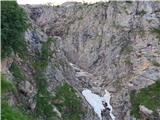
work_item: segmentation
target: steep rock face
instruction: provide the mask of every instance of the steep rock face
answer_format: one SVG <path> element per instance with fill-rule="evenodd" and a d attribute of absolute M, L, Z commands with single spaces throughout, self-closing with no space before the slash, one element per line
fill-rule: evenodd
<path fill-rule="evenodd" d="M 74 87 L 77 92 L 77 96 L 81 96 L 82 100 L 81 100 L 83 107 L 82 105 L 83 108 L 86 112 L 82 119 L 87 120 L 96 120 L 99 118 L 98 117 L 93 111 L 89 105 L 84 99 L 81 95 L 80 90 L 77 90 L 77 88 L 82 88 L 78 81 L 78 80 L 75 75 L 75 71 L 74 70 L 70 64 L 63 51 L 56 42 L 61 40 L 61 38 L 59 37 L 54 36 L 54 41 L 49 44 L 49 48 L 51 55 L 49 56 L 49 60 L 45 61 L 48 63 L 47 67 L 43 72 L 39 74 L 34 67 L 35 62 L 37 60 L 41 60 L 40 54 L 41 54 L 42 47 L 47 41 L 49 37 L 43 32 L 41 31 L 40 27 L 33 23 L 28 29 L 25 34 L 25 40 L 27 44 L 27 58 L 25 59 L 21 58 L 17 55 L 13 53 L 12 57 L 8 58 L 2 60 L 2 74 L 4 74 L 5 78 L 12 81 L 16 87 L 16 93 L 12 92 L 11 93 L 7 93 L 5 96 L 9 101 L 11 105 L 15 106 L 19 105 L 22 106 L 27 113 L 31 115 L 35 114 L 37 108 L 37 102 L 35 98 L 37 96 L 39 89 L 36 80 L 36 76 L 38 76 L 42 73 L 45 78 L 47 86 L 47 90 L 52 94 L 55 95 L 56 88 L 66 82 Z M 16 66 L 16 70 L 11 70 L 11 66 L 14 64 Z M 17 71 L 18 68 L 18 76 L 15 76 L 14 76 Z M 55 111 L 59 114 L 62 114 L 57 110 Z M 55 106 L 54 110 L 57 109 Z M 38 67 L 38 63 L 37 65 L 35 67 Z M 36 118 L 39 119 L 43 119 L 41 118 Z M 19 76 L 21 74 L 23 76 Z M 46 88 L 42 88 L 40 89 L 44 89 Z M 51 101 L 47 101 L 45 102 L 49 102 Z M 57 119 L 59 118 L 54 118 Z"/>
<path fill-rule="evenodd" d="M 86 88 L 90 89 L 103 97 L 105 89 L 111 93 L 111 103 L 113 107 L 113 113 L 117 120 L 126 120 L 133 119 L 129 113 L 130 109 L 129 92 L 130 90 L 143 88 L 155 82 L 160 76 L 160 68 L 153 63 L 160 61 L 160 43 L 157 33 L 152 33 L 152 29 L 160 27 L 160 2 L 114 2 L 90 4 L 74 3 L 66 3 L 59 6 L 23 6 L 31 20 L 32 25 L 26 32 L 25 37 L 27 44 L 29 59 L 30 60 L 24 61 L 17 56 L 2 61 L 2 72 L 6 73 L 7 77 L 15 82 L 19 91 L 17 96 L 11 95 L 10 99 L 12 104 L 22 103 L 30 112 L 34 111 L 36 104 L 34 97 L 37 91 L 37 88 L 34 79 L 35 72 L 31 64 L 37 58 L 43 44 L 48 38 L 48 36 L 53 36 L 56 40 L 55 42 L 50 44 L 51 56 L 48 62 L 47 68 L 44 72 L 47 78 L 48 88 L 49 91 L 54 94 L 56 87 L 65 81 L 72 85 L 83 99 L 83 106 L 85 110 L 87 108 L 85 116 L 81 119 L 88 120 L 97 120 L 99 119 L 80 93 Z M 25 76 L 25 81 L 17 82 L 8 69 L 11 65 L 12 62 L 18 64 Z M 110 119 L 109 113 L 102 119 Z"/>
<path fill-rule="evenodd" d="M 131 66 L 123 63 L 129 62 L 130 57 L 133 58 L 131 62 L 134 64 L 132 69 L 137 69 L 141 71 L 145 69 L 149 66 L 148 59 L 152 59 L 154 54 L 155 58 L 154 59 L 158 61 L 158 39 L 155 34 L 151 34 L 150 30 L 153 28 L 159 28 L 159 2 L 134 2 L 130 3 L 124 2 L 119 3 L 117 2 L 111 2 L 107 3 L 99 3 L 91 5 L 83 5 L 79 3 L 72 4 L 67 6 L 63 5 L 59 7 L 41 6 L 35 7 L 29 6 L 25 8 L 31 18 L 47 35 L 58 36 L 63 40 L 58 41 L 59 43 L 59 47 L 63 49 L 68 59 L 74 63 L 87 70 L 99 75 L 106 77 L 105 79 L 110 80 L 117 79 L 118 77 L 122 77 L 128 73 Z M 143 59 L 144 65 L 138 66 L 139 61 L 135 55 L 139 56 L 139 59 Z M 126 72 L 123 75 L 122 71 Z"/>
<path fill-rule="evenodd" d="M 130 104 L 129 101 L 129 96 L 128 94 L 129 90 L 142 88 L 151 84 L 160 77 L 160 68 L 152 64 L 154 61 L 159 62 L 160 60 L 160 42 L 158 37 L 156 33 L 151 33 L 152 29 L 160 27 L 160 2 L 109 2 L 107 3 L 84 4 L 78 3 L 67 3 L 60 6 L 23 6 L 32 20 L 36 25 L 40 27 L 42 31 L 46 33 L 49 36 L 57 36 L 61 39 L 56 42 L 57 46 L 63 51 L 68 60 L 93 75 L 92 79 L 97 82 L 96 87 L 109 90 L 112 94 L 113 111 L 115 115 L 118 120 L 130 120 L 129 109 Z M 76 86 L 74 80 L 71 84 L 81 91 L 78 83 Z M 100 93 L 103 91 L 96 89 L 95 91 Z M 93 88 L 93 83 L 90 79 L 89 82 L 91 81 L 91 88 Z M 77 79 L 80 81 L 83 79 Z"/>
<path fill-rule="evenodd" d="M 63 83 L 66 82 L 71 85 L 73 86 L 77 93 L 77 95 L 81 97 L 83 101 L 81 101 L 83 106 L 84 111 L 86 112 L 82 118 L 84 120 L 97 120 L 99 119 L 97 115 L 95 114 L 93 110 L 90 106 L 85 100 L 83 96 L 82 97 L 81 92 L 89 82 L 87 83 L 82 83 L 84 82 L 80 78 L 76 76 L 76 71 L 72 66 L 65 55 L 65 54 L 62 48 L 60 47 L 59 46 L 58 41 L 60 41 L 63 39 L 57 36 L 54 36 L 55 41 L 52 43 L 51 43 L 49 48 L 51 51 L 51 56 L 48 62 L 48 64 L 47 68 L 44 73 L 47 79 L 48 89 L 52 94 L 55 94 L 56 88 Z M 36 53 L 41 50 L 44 41 L 45 42 L 46 42 L 48 37 L 47 36 L 45 33 L 43 33 L 39 27 L 33 23 L 32 27 L 26 32 L 26 41 L 28 42 L 28 46 L 27 46 L 30 53 L 28 53 L 34 57 L 36 57 Z M 88 77 L 84 78 L 84 81 L 89 78 Z M 33 74 L 35 74 L 33 70 Z"/>

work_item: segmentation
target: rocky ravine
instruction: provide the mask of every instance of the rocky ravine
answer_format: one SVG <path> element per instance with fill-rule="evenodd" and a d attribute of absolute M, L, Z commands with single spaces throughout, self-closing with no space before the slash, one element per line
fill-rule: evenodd
<path fill-rule="evenodd" d="M 82 95 L 82 91 L 86 88 L 90 89 L 95 93 L 101 96 L 105 95 L 105 90 L 109 91 L 111 95 L 111 104 L 113 108 L 113 113 L 117 120 L 133 120 L 134 118 L 129 114 L 130 108 L 129 91 L 134 89 L 138 90 L 154 83 L 160 76 L 160 67 L 154 66 L 153 61 L 160 62 L 160 41 L 157 34 L 151 32 L 154 28 L 160 29 L 160 2 L 111 2 L 90 4 L 74 3 L 65 3 L 59 6 L 33 6 L 29 5 L 23 6 L 31 21 L 32 25 L 26 33 L 26 40 L 28 44 L 28 49 L 31 56 L 35 56 L 35 52 L 40 49 L 42 43 L 47 40 L 47 35 L 56 38 L 56 42 L 50 46 L 53 54 L 45 73 L 48 79 L 50 91 L 54 91 L 56 87 L 65 80 L 74 87 L 83 99 L 83 105 L 86 106 L 88 111 L 83 119 L 86 120 L 99 120 L 98 116 L 94 114 L 93 110 Z M 16 60 L 28 74 L 33 74 L 31 69 L 23 66 L 26 66 L 17 59 Z M 31 84 L 33 89 L 28 101 L 32 101 L 31 96 L 34 95 L 34 84 Z M 110 119 L 109 114 L 104 119 Z M 77 72 L 83 69 L 83 73 Z"/>

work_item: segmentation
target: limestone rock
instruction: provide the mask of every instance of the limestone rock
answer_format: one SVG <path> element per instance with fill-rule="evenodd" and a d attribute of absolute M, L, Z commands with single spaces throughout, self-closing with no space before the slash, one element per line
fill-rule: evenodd
<path fill-rule="evenodd" d="M 25 38 L 30 57 L 35 59 L 37 57 L 34 53 L 40 53 L 41 47 L 44 42 L 47 41 L 48 36 L 56 37 L 56 41 L 50 45 L 51 53 L 51 57 L 48 63 L 48 67 L 44 72 L 47 79 L 48 90 L 54 94 L 54 92 L 57 86 L 64 82 L 70 83 L 76 90 L 83 100 L 83 107 L 86 108 L 87 113 L 83 116 L 83 120 L 98 120 L 98 118 L 85 100 L 81 95 L 81 91 L 85 88 L 89 88 L 100 94 L 106 89 L 112 93 L 111 103 L 113 106 L 113 112 L 117 120 L 124 120 L 135 119 L 129 114 L 130 108 L 129 91 L 133 89 L 137 90 L 148 86 L 149 85 L 154 83 L 160 76 L 160 67 L 152 65 L 152 61 L 160 61 L 160 47 L 158 35 L 150 31 L 155 28 L 159 29 L 160 23 L 159 19 L 160 15 L 159 8 L 160 10 L 160 2 L 156 1 L 138 1 L 130 2 L 124 1 L 120 3 L 115 1 L 111 1 L 109 2 L 103 2 L 91 4 L 74 3 L 68 3 L 58 6 L 53 6 L 39 5 L 35 6 L 29 5 L 22 6 L 25 10 L 32 24 L 32 26 L 26 31 Z M 28 95 L 32 93 L 36 93 L 36 87 L 27 81 L 24 81 L 19 84 L 20 91 L 21 90 Z M 30 77 L 29 80 L 33 82 L 34 71 L 31 66 L 30 68 L 25 69 L 25 74 L 30 73 Z M 28 98 L 24 97 L 23 101 L 30 100 L 33 104 L 34 102 L 31 97 Z M 70 65 L 70 63 L 76 64 L 74 66 Z M 29 66 L 32 63 L 28 63 Z M 34 110 L 34 103 L 33 107 Z"/>
<path fill-rule="evenodd" d="M 153 112 L 154 111 L 150 110 L 144 106 L 142 105 L 139 106 L 140 112 L 144 119 L 146 119 L 150 118 L 150 117 Z"/>

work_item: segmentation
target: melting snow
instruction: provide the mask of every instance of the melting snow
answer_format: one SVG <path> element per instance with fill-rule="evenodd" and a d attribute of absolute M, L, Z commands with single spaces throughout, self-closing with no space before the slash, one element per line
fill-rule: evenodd
<path fill-rule="evenodd" d="M 105 89 L 106 94 L 102 97 L 101 97 L 98 95 L 93 93 L 88 89 L 86 89 L 82 91 L 83 96 L 85 97 L 88 102 L 94 109 L 94 110 L 98 115 L 100 119 L 101 120 L 102 120 L 101 111 L 105 109 L 105 108 L 102 103 L 103 102 L 105 101 L 106 102 L 108 106 L 107 106 L 110 110 L 110 115 L 112 119 L 113 120 L 115 120 L 115 117 L 112 113 L 112 106 L 110 104 L 110 97 L 111 99 L 110 93 L 106 90 Z"/>
<path fill-rule="evenodd" d="M 105 91 L 105 95 L 102 97 L 101 97 L 98 95 L 91 92 L 91 90 L 87 89 L 86 89 L 82 91 L 82 93 L 85 98 L 88 102 L 94 109 L 94 110 L 98 115 L 100 119 L 101 120 L 102 120 L 101 112 L 105 109 L 108 108 L 110 109 L 110 115 L 112 119 L 113 120 L 115 120 L 115 117 L 112 113 L 112 106 L 110 104 L 110 98 L 111 98 L 110 94 L 106 89 Z M 77 69 L 76 75 L 77 77 L 86 76 L 91 76 L 91 74 L 87 72 L 85 72 L 74 64 L 73 63 L 69 63 L 76 71 Z M 104 107 L 104 102 L 107 103 L 107 108 L 105 105 Z"/>

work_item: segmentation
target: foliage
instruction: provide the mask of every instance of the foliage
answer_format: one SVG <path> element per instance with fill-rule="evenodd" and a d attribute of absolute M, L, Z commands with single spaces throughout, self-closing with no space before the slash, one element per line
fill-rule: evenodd
<path fill-rule="evenodd" d="M 34 78 L 36 80 L 36 84 L 38 91 L 36 98 L 37 105 L 36 106 L 36 117 L 41 117 L 45 120 L 52 120 L 55 116 L 56 118 L 56 114 L 57 113 L 53 112 L 54 104 L 54 102 L 51 102 L 58 99 L 63 101 L 64 99 L 64 103 L 58 105 L 58 104 L 55 105 L 62 114 L 63 119 L 66 120 L 80 120 L 81 114 L 82 116 L 82 111 L 81 107 L 80 100 L 75 93 L 74 89 L 70 86 L 68 84 L 64 84 L 64 85 L 59 87 L 56 92 L 56 97 L 51 94 L 48 90 L 47 79 L 45 76 L 44 71 L 45 71 L 47 66 L 48 66 L 48 62 L 51 55 L 51 50 L 50 52 L 49 46 L 51 43 L 52 42 L 56 41 L 50 37 L 47 41 L 48 42 L 43 43 L 41 50 L 41 51 L 40 55 L 39 53 L 36 59 L 33 63 L 33 66 L 36 72 Z"/>
<path fill-rule="evenodd" d="M 2 112 L 1 110 L 2 114 L 1 112 L 2 117 L 1 115 L 2 120 L 30 120 L 32 119 L 22 113 L 19 109 L 11 107 L 8 103 L 3 101 L 1 105 L 3 106 L 1 106 L 2 108 Z"/>
<path fill-rule="evenodd" d="M 48 42 L 43 43 L 42 47 L 41 48 L 41 52 L 39 56 L 38 54 L 38 59 L 34 61 L 32 65 L 33 65 L 36 70 L 40 69 L 38 70 L 44 69 L 48 66 L 48 62 L 51 55 L 51 52 L 49 48 L 50 44 L 55 41 L 55 39 L 50 37 L 49 37 L 47 41 Z"/>
<path fill-rule="evenodd" d="M 151 30 L 151 32 L 156 33 L 160 35 L 160 29 L 156 28 L 155 28 Z"/>
<path fill-rule="evenodd" d="M 145 10 L 140 10 L 142 11 L 139 11 L 138 15 L 142 16 L 147 13 Z"/>
<path fill-rule="evenodd" d="M 156 61 L 152 61 L 152 64 L 155 66 L 160 67 L 160 63 Z"/>
<path fill-rule="evenodd" d="M 51 99 L 53 98 L 51 94 L 47 89 L 47 85 L 46 78 L 42 72 L 38 72 L 37 70 L 35 78 L 38 91 L 36 97 L 36 103 L 37 101 L 36 110 L 36 116 L 38 117 L 42 116 L 44 120 L 52 120 L 53 115 L 55 115 L 55 113 L 53 111 L 53 107 L 51 103 Z"/>
<path fill-rule="evenodd" d="M 127 54 L 131 53 L 133 51 L 133 47 L 129 45 L 126 45 L 122 47 L 120 53 L 122 53 L 126 55 Z"/>
<path fill-rule="evenodd" d="M 65 83 L 63 85 L 57 88 L 55 100 L 62 101 L 62 103 L 58 104 L 56 104 L 56 107 L 58 107 L 58 109 L 61 113 L 62 114 L 62 118 L 65 120 L 80 120 L 80 119 L 83 114 L 81 106 L 81 102 L 79 97 L 77 96 L 75 91 L 69 84 Z"/>
<path fill-rule="evenodd" d="M 81 16 L 77 19 L 82 20 L 83 18 L 83 16 Z"/>
<path fill-rule="evenodd" d="M 24 39 L 24 33 L 27 28 L 27 24 L 26 22 L 27 18 L 25 14 L 25 13 L 22 8 L 20 8 L 16 2 L 17 1 L 1 1 L 1 29 L 2 35 L 1 33 L 2 54 L 1 54 L 3 59 L 4 58 L 8 56 L 12 53 L 12 49 L 16 54 L 17 52 L 20 56 L 24 56 L 26 49 L 26 47 Z"/>
<path fill-rule="evenodd" d="M 157 38 L 159 39 L 158 44 L 159 46 L 160 44 L 160 28 L 154 28 L 150 31 L 153 33 L 157 34 Z"/>
<path fill-rule="evenodd" d="M 31 118 L 30 118 L 25 115 L 18 109 L 14 107 L 11 107 L 8 103 L 6 99 L 4 99 L 6 98 L 2 99 L 1 106 L 1 113 L 2 111 L 1 116 L 2 120 L 31 120 Z M 5 93 L 11 91 L 15 91 L 16 88 L 15 88 L 14 84 L 10 81 L 5 79 L 4 75 L 2 73 L 1 78 L 1 87 L 2 93 Z"/>
<path fill-rule="evenodd" d="M 11 91 L 14 91 L 15 89 L 15 87 L 11 81 L 5 79 L 4 75 L 2 73 L 1 76 L 1 92 L 3 93 Z"/>
<path fill-rule="evenodd" d="M 47 42 L 45 42 L 42 46 L 40 55 L 38 55 L 37 59 L 33 62 L 33 66 L 36 72 L 34 78 L 36 82 L 36 84 L 38 91 L 36 97 L 36 101 L 37 103 L 36 108 L 36 112 L 35 116 L 37 117 L 41 117 L 45 120 L 53 120 L 54 116 L 55 118 L 55 113 L 53 111 L 53 104 L 52 106 L 51 101 L 53 97 L 51 93 L 49 92 L 47 88 L 48 88 L 47 81 L 46 82 L 47 78 L 45 76 L 44 72 L 46 68 L 48 65 L 49 58 L 51 54 L 51 51 L 49 50 L 49 46 L 54 40 L 52 38 L 48 38 Z"/>
<path fill-rule="evenodd" d="M 16 63 L 12 63 L 11 67 L 9 69 L 13 75 L 16 79 L 18 81 L 20 81 L 24 79 L 24 75 L 21 71 L 19 67 Z"/>
<path fill-rule="evenodd" d="M 41 56 L 43 64 L 45 64 L 47 67 L 48 63 L 47 60 L 48 62 L 50 55 L 51 57 L 51 52 L 49 48 L 50 44 L 56 40 L 54 39 L 50 37 L 49 37 L 47 41 L 48 42 L 46 42 L 42 45 L 41 52 Z"/>
<path fill-rule="evenodd" d="M 154 111 L 159 107 L 160 107 L 160 79 L 156 81 L 157 82 L 147 87 L 140 90 L 139 92 L 133 91 L 130 93 L 130 98 L 132 106 L 131 110 L 131 114 L 135 116 L 136 118 L 140 118 L 139 109 L 139 105 L 143 105 L 150 109 Z"/>

